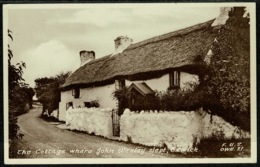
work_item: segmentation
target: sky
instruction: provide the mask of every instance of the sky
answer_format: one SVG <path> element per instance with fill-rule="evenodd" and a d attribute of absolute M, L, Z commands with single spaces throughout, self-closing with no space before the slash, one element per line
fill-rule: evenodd
<path fill-rule="evenodd" d="M 93 50 L 98 58 L 105 56 L 114 52 L 114 40 L 119 36 L 127 36 L 133 39 L 133 43 L 139 42 L 143 40 L 210 20 L 216 18 L 219 14 L 219 7 L 210 6 L 206 7 L 180 7 L 176 4 L 172 3 L 163 5 L 153 4 L 139 4 L 131 5 L 127 4 L 115 5 L 98 5 L 96 4 L 76 6 L 66 6 L 46 7 L 42 5 L 35 8 L 31 7 L 15 8 L 8 9 L 8 27 L 13 33 L 14 40 L 9 42 L 11 48 L 14 54 L 14 57 L 11 62 L 15 64 L 21 61 L 26 63 L 23 76 L 25 80 L 31 87 L 35 86 L 34 80 L 37 78 L 54 76 L 62 72 L 73 71 L 80 67 L 80 61 L 79 52 L 82 50 Z"/>

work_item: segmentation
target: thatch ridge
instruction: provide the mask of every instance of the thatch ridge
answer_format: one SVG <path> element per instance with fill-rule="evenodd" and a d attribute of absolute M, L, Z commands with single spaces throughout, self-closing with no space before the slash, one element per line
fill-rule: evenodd
<path fill-rule="evenodd" d="M 200 23 L 192 26 L 186 27 L 188 28 L 181 29 L 171 32 L 161 35 L 156 36 L 139 42 L 133 44 L 129 46 L 126 50 L 134 49 L 142 46 L 145 45 L 156 42 L 163 40 L 167 40 L 169 38 L 179 36 L 185 35 L 193 31 L 199 30 L 200 29 L 206 26 L 205 25 L 205 24 L 209 24 L 211 25 L 215 19 L 213 19 L 204 23 Z"/>

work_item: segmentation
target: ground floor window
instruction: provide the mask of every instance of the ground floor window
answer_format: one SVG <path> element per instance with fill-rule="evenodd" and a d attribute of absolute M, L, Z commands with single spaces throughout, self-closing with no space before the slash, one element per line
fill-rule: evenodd
<path fill-rule="evenodd" d="M 84 102 L 84 106 L 87 108 L 90 108 L 91 107 L 91 103 L 89 102 Z"/>
<path fill-rule="evenodd" d="M 72 102 L 68 102 L 67 104 L 66 102 L 66 110 L 68 110 L 71 106 L 73 109 L 73 103 Z"/>

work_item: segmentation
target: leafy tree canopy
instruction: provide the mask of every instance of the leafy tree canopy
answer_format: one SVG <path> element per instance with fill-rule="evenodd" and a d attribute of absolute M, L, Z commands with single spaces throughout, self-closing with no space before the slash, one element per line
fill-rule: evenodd
<path fill-rule="evenodd" d="M 50 78 L 45 77 L 41 78 L 37 78 L 35 81 L 36 86 L 35 88 L 37 97 L 39 102 L 41 102 L 43 106 L 43 109 L 42 114 L 44 114 L 45 110 L 48 110 L 48 114 L 50 114 L 53 110 L 58 109 L 60 100 L 60 92 L 59 88 L 65 81 L 68 76 L 69 76 L 70 72 L 65 72 L 67 73 L 61 73 L 53 77 L 48 77 Z"/>

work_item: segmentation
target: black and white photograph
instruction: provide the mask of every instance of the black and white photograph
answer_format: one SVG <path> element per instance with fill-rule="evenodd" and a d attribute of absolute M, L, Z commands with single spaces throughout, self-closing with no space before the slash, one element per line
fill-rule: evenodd
<path fill-rule="evenodd" d="M 256 120 L 256 18 L 255 3 L 111 3 L 105 4 L 87 3 L 83 4 L 3 4 L 4 94 L 4 125 L 5 164 L 93 164 L 178 163 L 256 163 Z"/>

